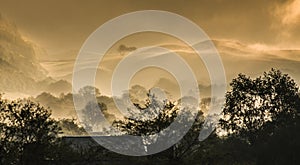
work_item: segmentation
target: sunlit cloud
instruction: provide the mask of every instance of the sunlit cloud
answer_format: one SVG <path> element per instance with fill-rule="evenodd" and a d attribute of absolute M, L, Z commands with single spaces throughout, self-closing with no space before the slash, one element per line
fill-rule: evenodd
<path fill-rule="evenodd" d="M 275 46 L 280 47 L 283 49 L 299 49 L 299 30 L 298 30 L 300 26 L 300 0 L 289 0 L 287 1 L 282 1 L 275 3 L 273 8 L 270 8 L 270 13 L 273 17 L 272 18 L 272 22 L 271 29 L 273 32 Z"/>
<path fill-rule="evenodd" d="M 256 43 L 252 44 L 249 44 L 248 47 L 254 50 L 261 51 L 266 51 L 275 50 L 279 50 L 281 49 L 277 46 L 272 46 L 261 43 Z"/>
<path fill-rule="evenodd" d="M 294 0 L 292 1 L 280 8 L 279 6 L 278 10 L 278 14 L 280 14 L 281 19 L 281 23 L 284 25 L 292 25 L 300 22 L 300 0 Z"/>

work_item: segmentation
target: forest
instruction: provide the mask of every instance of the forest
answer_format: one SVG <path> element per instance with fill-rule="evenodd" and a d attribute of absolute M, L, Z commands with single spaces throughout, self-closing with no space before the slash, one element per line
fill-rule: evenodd
<path fill-rule="evenodd" d="M 80 139 L 92 141 L 87 132 L 100 123 L 94 122 L 88 122 L 95 125 L 81 125 L 74 119 L 56 119 L 51 116 L 51 107 L 47 108 L 29 99 L 7 100 L 0 96 L 0 164 L 109 164 L 207 164 L 211 165 L 228 164 L 250 165 L 255 164 L 300 164 L 300 97 L 298 85 L 290 76 L 276 69 L 272 69 L 255 78 L 242 74 L 240 74 L 230 82 L 230 87 L 225 95 L 225 101 L 222 107 L 222 112 L 215 116 L 218 120 L 217 126 L 206 140 L 199 141 L 198 137 L 205 120 L 208 116 L 200 109 L 197 114 L 185 113 L 185 117 L 180 118 L 180 122 L 192 121 L 193 125 L 179 142 L 166 150 L 155 154 L 137 157 L 133 156 L 127 156 L 115 153 L 95 143 L 85 147 L 76 146 L 75 141 L 68 140 L 68 131 Z M 146 136 L 155 134 L 167 128 L 183 110 L 172 100 L 157 100 L 154 95 L 149 94 L 143 105 L 135 104 L 136 108 L 148 119 L 141 118 L 125 117 L 123 119 L 111 118 L 112 127 L 125 135 Z M 91 114 L 87 120 L 92 120 L 93 114 L 92 110 L 94 105 L 86 105 L 83 111 L 87 114 Z M 158 139 L 150 138 L 145 145 L 150 150 L 152 145 Z M 108 108 L 102 101 L 97 104 L 105 112 Z M 180 133 L 180 127 L 174 134 Z M 190 118 L 193 114 L 197 118 Z M 110 131 L 108 127 L 105 131 Z"/>

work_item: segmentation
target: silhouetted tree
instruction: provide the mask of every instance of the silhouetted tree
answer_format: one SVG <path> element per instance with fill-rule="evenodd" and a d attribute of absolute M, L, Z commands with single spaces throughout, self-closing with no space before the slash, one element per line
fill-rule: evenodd
<path fill-rule="evenodd" d="M 263 73 L 264 75 L 253 80 L 246 76 L 241 74 L 230 84 L 232 88 L 226 95 L 226 101 L 220 121 L 220 126 L 227 135 L 218 146 L 223 148 L 224 152 L 228 152 L 228 156 L 233 162 L 227 164 L 237 163 L 240 164 L 297 164 L 297 160 L 299 156 L 299 131 L 299 115 L 300 99 L 298 93 L 299 90 L 295 82 L 286 74 L 281 73 L 279 70 L 272 69 L 271 71 Z"/>
<path fill-rule="evenodd" d="M 50 116 L 51 114 L 49 110 L 35 103 L 28 100 L 23 100 L 9 101 L 0 97 L 0 121 L 1 131 L 0 135 L 1 164 L 25 164 L 34 159 L 34 164 L 50 158 L 51 152 L 49 149 L 57 140 L 57 136 L 60 130 L 55 121 Z"/>
<path fill-rule="evenodd" d="M 297 94 L 298 88 L 295 82 L 287 74 L 283 74 L 278 70 L 272 69 L 271 71 L 263 73 L 264 75 L 253 80 L 246 76 L 241 74 L 230 83 L 232 88 L 226 95 L 226 102 L 222 113 L 223 117 L 220 121 L 220 127 L 230 134 L 235 134 L 253 144 L 258 138 L 267 137 L 272 134 L 277 127 L 281 125 L 284 125 L 295 120 L 299 106 L 298 102 L 299 98 Z"/>
<path fill-rule="evenodd" d="M 151 161 L 168 160 L 170 164 L 175 162 L 178 163 L 182 161 L 189 153 L 195 151 L 199 143 L 198 138 L 201 127 L 203 123 L 203 114 L 200 110 L 196 116 L 196 119 L 192 117 L 193 113 L 186 109 L 180 109 L 180 107 L 174 103 L 170 101 L 166 100 L 159 100 L 155 95 L 148 93 L 148 98 L 145 105 L 134 104 L 139 112 L 128 109 L 130 115 L 124 117 L 126 118 L 122 120 L 118 120 L 114 121 L 113 126 L 126 133 L 126 134 L 140 136 L 146 136 L 153 135 L 162 131 L 172 124 L 177 116 L 181 110 L 184 114 L 180 119 L 179 123 L 183 123 L 193 120 L 194 123 L 192 127 L 183 138 L 176 144 L 167 150 L 157 154 L 148 157 Z M 147 146 L 151 147 L 151 144 L 155 142 L 156 138 L 155 137 L 152 139 L 146 139 Z M 186 128 L 176 128 L 177 133 L 180 133 L 180 130 Z M 138 118 L 136 115 L 138 113 L 141 115 Z M 169 139 L 170 138 L 175 135 L 170 135 Z M 182 127 L 186 126 L 184 123 Z"/>
<path fill-rule="evenodd" d="M 174 104 L 170 102 L 166 102 L 165 107 L 164 105 L 163 109 L 150 108 L 150 104 L 152 104 L 152 107 L 156 107 L 154 101 L 153 104 L 148 101 L 144 108 L 140 107 L 142 106 L 136 105 L 136 106 L 143 114 L 142 113 L 142 118 L 137 119 L 131 116 L 127 117 L 127 115 L 124 120 L 117 120 L 113 122 L 113 126 L 117 127 L 120 130 L 127 133 L 127 134 L 139 136 L 145 136 L 154 134 L 159 132 L 169 126 L 174 120 L 174 119 L 177 115 L 178 108 L 176 108 Z M 152 111 L 154 110 L 159 110 L 156 112 Z M 148 119 L 152 117 L 154 118 L 150 119 Z"/>

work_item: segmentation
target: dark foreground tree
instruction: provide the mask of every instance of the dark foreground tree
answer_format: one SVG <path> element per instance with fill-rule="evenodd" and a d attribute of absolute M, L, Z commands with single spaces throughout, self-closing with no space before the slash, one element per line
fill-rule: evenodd
<path fill-rule="evenodd" d="M 172 102 L 167 100 L 160 100 L 154 95 L 148 94 L 148 98 L 145 105 L 141 105 L 135 104 L 135 105 L 139 112 L 136 112 L 130 109 L 128 110 L 130 114 L 129 116 L 122 120 L 117 120 L 113 122 L 113 126 L 117 128 L 126 134 L 140 136 L 148 136 L 153 135 L 162 131 L 172 124 L 181 111 L 183 114 L 180 118 L 179 122 L 181 123 L 182 128 L 177 128 L 173 134 L 180 133 L 182 129 L 184 130 L 187 125 L 184 124 L 192 121 L 194 123 L 185 136 L 177 143 L 173 146 L 167 150 L 160 153 L 154 155 L 148 156 L 149 160 L 154 161 L 166 161 L 170 164 L 176 163 L 180 164 L 189 154 L 197 149 L 199 143 L 198 136 L 203 123 L 203 113 L 197 110 L 196 115 L 192 112 L 187 109 L 189 108 L 180 108 L 180 106 L 176 105 Z M 153 139 L 149 138 L 145 139 L 146 142 L 149 148 L 151 148 L 151 144 L 156 142 L 156 140 L 160 138 L 154 136 Z M 168 136 L 168 140 L 172 140 L 172 136 L 177 136 L 171 134 L 166 136 Z M 142 114 L 138 117 L 134 117 L 136 113 Z M 193 98 L 184 98 L 187 99 L 195 99 Z M 194 115 L 197 118 L 193 118 Z"/>
<path fill-rule="evenodd" d="M 272 69 L 271 71 L 265 72 L 263 76 L 253 79 L 241 74 L 230 84 L 232 88 L 226 95 L 226 102 L 222 113 L 222 117 L 220 121 L 220 126 L 223 131 L 227 133 L 227 137 L 220 143 L 219 147 L 226 148 L 223 152 L 227 152 L 233 163 L 246 164 L 297 164 L 297 160 L 300 155 L 299 148 L 299 119 L 300 101 L 298 93 L 299 90 L 295 82 L 286 74 L 281 73 L 279 70 Z M 232 145 L 233 142 L 240 145 Z M 246 159 L 240 159 L 244 157 Z"/>
<path fill-rule="evenodd" d="M 232 88 L 226 95 L 226 102 L 222 113 L 223 117 L 220 121 L 220 127 L 230 134 L 235 134 L 246 140 L 251 144 L 255 142 L 258 138 L 267 137 L 272 134 L 277 127 L 285 125 L 288 123 L 294 122 L 297 116 L 297 110 L 299 110 L 299 103 L 298 88 L 295 82 L 287 74 L 283 74 L 278 70 L 272 69 L 271 71 L 264 73 L 264 75 L 253 80 L 246 76 L 241 74 L 235 79 L 230 84 Z"/>
<path fill-rule="evenodd" d="M 41 163 L 42 161 L 51 159 L 52 151 L 51 147 L 57 142 L 57 136 L 60 130 L 57 125 L 55 120 L 51 119 L 49 110 L 35 103 L 28 100 L 23 100 L 9 101 L 0 97 L 0 131 L 1 129 L 0 138 L 0 164 L 25 164 L 29 162 L 34 163 Z"/>

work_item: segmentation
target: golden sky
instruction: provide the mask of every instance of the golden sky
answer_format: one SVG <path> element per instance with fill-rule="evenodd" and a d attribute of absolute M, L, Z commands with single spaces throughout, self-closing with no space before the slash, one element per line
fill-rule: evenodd
<path fill-rule="evenodd" d="M 133 11 L 150 9 L 170 11 L 181 15 L 188 18 L 198 24 L 211 38 L 235 40 L 248 44 L 252 44 L 259 48 L 278 47 L 291 49 L 300 48 L 300 0 L 250 0 L 246 1 L 234 0 L 192 0 L 188 1 L 180 0 L 92 0 L 85 1 L 79 0 L 28 0 L 24 1 L 14 0 L 0 0 L 0 13 L 17 24 L 22 33 L 31 40 L 40 45 L 51 55 L 69 50 L 78 50 L 89 35 L 97 28 L 105 22 L 120 15 Z"/>
<path fill-rule="evenodd" d="M 58 96 L 63 92 L 71 92 L 74 63 L 79 50 L 85 41 L 99 26 L 112 19 L 126 13 L 143 10 L 160 10 L 172 12 L 186 17 L 201 27 L 213 41 L 220 54 L 223 64 L 228 87 L 231 80 L 241 73 L 254 77 L 259 76 L 265 71 L 275 68 L 287 73 L 300 85 L 300 0 L 104 0 L 0 0 L 0 62 L 6 61 L 8 65 L 0 65 L 0 88 L 0 93 L 5 92 L 5 97 L 13 99 L 21 97 L 36 96 L 43 92 L 49 92 L 53 95 Z M 154 32 L 144 32 L 127 36 L 115 43 L 105 55 L 102 62 L 98 65 L 95 85 L 101 93 L 108 96 L 112 95 L 111 86 L 112 76 L 116 67 L 128 53 L 138 48 L 156 45 L 169 49 L 180 55 L 191 68 L 199 85 L 201 97 L 210 97 L 212 85 L 206 66 L 194 51 L 183 42 L 176 38 L 168 35 Z M 180 89 L 176 77 L 169 72 L 155 67 L 149 67 L 136 72 L 130 82 L 131 89 L 130 93 L 140 97 L 140 88 L 144 87 L 148 89 L 158 87 L 167 91 L 167 97 L 174 99 L 180 98 Z M 45 94 L 41 99 L 46 106 L 53 102 L 54 115 L 60 117 L 74 114 L 73 103 L 67 104 L 51 100 L 58 100 Z M 165 54 L 160 52 L 154 53 L 149 55 L 141 54 L 132 60 L 131 66 L 140 59 L 149 60 L 153 59 L 160 60 Z M 83 61 L 86 66 L 82 71 L 96 68 L 89 68 L 90 62 L 94 62 L 94 58 L 89 61 Z M 113 110 L 115 104 L 111 102 L 107 106 Z M 164 60 L 168 64 L 173 60 Z M 77 71 L 78 75 L 86 72 Z M 187 73 L 181 70 L 183 76 Z M 206 42 L 198 44 L 203 44 L 205 49 Z M 137 84 L 141 86 L 133 86 Z"/>
<path fill-rule="evenodd" d="M 253 77 L 257 76 L 273 67 L 277 68 L 290 75 L 300 83 L 300 13 L 300 0 L 175 0 L 86 0 L 28 0 L 24 1 L 14 0 L 0 0 L 0 12 L 3 17 L 14 23 L 24 39 L 28 40 L 38 48 L 35 53 L 38 57 L 40 64 L 48 71 L 47 76 L 51 76 L 57 80 L 63 79 L 71 82 L 74 62 L 80 48 L 90 34 L 107 21 L 126 13 L 142 10 L 162 10 L 172 12 L 183 16 L 194 22 L 202 28 L 214 42 L 221 56 L 225 68 L 227 81 L 231 81 L 239 73 L 244 73 Z M 199 84 L 207 84 L 209 80 L 205 67 L 201 63 L 201 59 L 196 59 L 194 54 L 184 47 L 181 42 L 167 35 L 142 33 L 126 37 L 116 43 L 108 53 L 118 56 L 107 56 L 101 66 L 104 77 L 97 76 L 96 81 L 103 86 L 102 92 L 110 95 L 110 78 L 116 65 L 124 56 L 119 49 L 122 44 L 125 51 L 150 45 L 163 45 L 173 50 L 178 49 L 182 56 L 190 65 L 196 74 Z M 156 83 L 160 83 L 174 91 L 176 83 L 171 75 L 155 69 L 137 73 L 133 79 L 135 83 L 148 87 Z M 161 75 L 151 80 L 144 78 L 152 75 Z M 173 85 L 165 85 L 172 79 Z"/>

